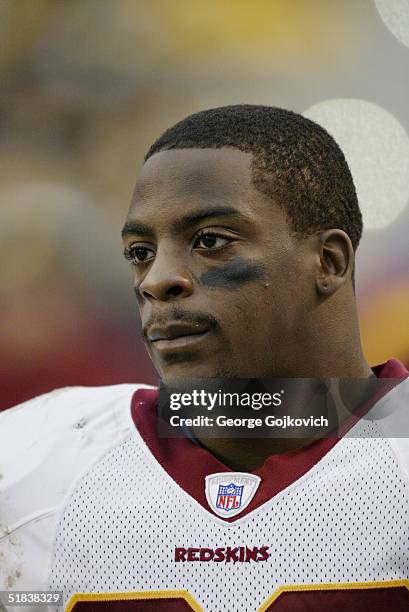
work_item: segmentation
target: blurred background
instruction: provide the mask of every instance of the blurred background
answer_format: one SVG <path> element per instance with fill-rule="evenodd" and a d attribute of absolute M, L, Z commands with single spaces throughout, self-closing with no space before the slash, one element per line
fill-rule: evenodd
<path fill-rule="evenodd" d="M 327 100 L 357 99 L 376 104 L 394 117 L 406 134 L 409 130 L 408 78 L 409 50 L 404 39 L 396 37 L 372 0 L 251 0 L 113 0 L 0 0 L 0 36 L 3 44 L 0 59 L 1 96 L 0 101 L 0 409 L 54 388 L 69 385 L 99 385 L 126 382 L 156 382 L 156 376 L 139 337 L 138 318 L 131 285 L 131 271 L 122 256 L 120 231 L 144 152 L 162 131 L 191 112 L 224 104 L 251 103 L 281 106 L 300 112 Z M 396 357 L 409 364 L 409 212 L 405 192 L 409 177 L 396 176 L 401 154 L 398 150 L 393 168 L 384 170 L 398 181 L 403 206 L 375 226 L 369 223 L 358 253 L 357 290 L 364 346 L 371 365 Z M 388 149 L 373 161 L 375 174 L 394 156 Z M 394 190 L 382 202 L 386 212 L 394 210 Z"/>

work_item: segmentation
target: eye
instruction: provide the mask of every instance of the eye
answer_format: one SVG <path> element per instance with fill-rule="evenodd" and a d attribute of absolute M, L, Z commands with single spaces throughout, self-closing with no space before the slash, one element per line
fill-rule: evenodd
<path fill-rule="evenodd" d="M 233 238 L 228 237 L 214 232 L 203 232 L 198 235 L 194 243 L 193 247 L 203 250 L 216 250 L 222 248 L 233 241 Z"/>
<path fill-rule="evenodd" d="M 134 265 L 137 265 L 151 260 L 155 255 L 154 249 L 141 245 L 136 244 L 132 244 L 124 249 L 124 257 Z"/>

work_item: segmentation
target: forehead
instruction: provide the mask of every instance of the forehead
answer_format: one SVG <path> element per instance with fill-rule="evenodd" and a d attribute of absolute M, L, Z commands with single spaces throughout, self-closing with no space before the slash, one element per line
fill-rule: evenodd
<path fill-rule="evenodd" d="M 220 149 L 178 149 L 160 152 L 152 156 L 143 166 L 136 184 L 130 210 L 145 208 L 151 205 L 166 211 L 172 204 L 192 204 L 209 203 L 209 200 L 219 203 L 234 200 L 236 204 L 245 203 L 253 190 L 251 179 L 251 155 L 232 148 Z"/>

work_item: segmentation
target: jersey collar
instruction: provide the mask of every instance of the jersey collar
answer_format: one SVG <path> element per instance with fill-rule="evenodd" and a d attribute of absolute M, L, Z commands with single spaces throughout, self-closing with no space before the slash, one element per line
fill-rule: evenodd
<path fill-rule="evenodd" d="M 187 438 L 159 438 L 157 432 L 157 411 L 158 389 L 138 389 L 133 396 L 131 404 L 131 415 L 137 430 L 155 458 L 174 481 L 208 511 L 210 511 L 206 498 L 204 485 L 206 476 L 218 472 L 234 472 L 206 449 Z M 248 506 L 238 517 L 223 519 L 229 522 L 234 522 L 257 508 L 282 491 L 304 475 L 330 451 L 357 421 L 358 417 L 352 417 L 343 428 L 339 437 L 320 439 L 302 448 L 288 452 L 269 456 L 261 467 L 250 472 L 262 479 L 256 495 Z M 394 358 L 385 363 L 371 368 L 378 378 L 391 379 L 385 387 L 371 398 L 360 411 L 360 416 L 369 410 L 373 405 L 402 380 L 408 377 L 409 373 L 401 362 Z"/>

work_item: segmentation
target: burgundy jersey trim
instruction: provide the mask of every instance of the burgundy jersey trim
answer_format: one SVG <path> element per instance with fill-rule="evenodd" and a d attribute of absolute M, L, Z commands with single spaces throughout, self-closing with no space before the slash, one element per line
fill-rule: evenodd
<path fill-rule="evenodd" d="M 134 423 L 142 438 L 156 459 L 173 480 L 208 511 L 213 514 L 205 498 L 205 477 L 216 472 L 234 472 L 205 449 L 188 438 L 159 438 L 157 432 L 157 411 L 158 389 L 139 389 L 134 393 L 131 404 L 131 412 Z M 245 510 L 235 517 L 222 519 L 228 522 L 233 522 L 250 513 L 303 476 L 335 446 L 346 432 L 383 396 L 393 388 L 399 381 L 408 377 L 409 373 L 399 360 L 392 359 L 384 364 L 374 367 L 373 371 L 378 378 L 391 378 L 390 382 L 374 395 L 359 411 L 359 417 L 355 415 L 342 424 L 338 436 L 315 441 L 304 447 L 288 452 L 269 456 L 261 467 L 250 472 L 260 477 L 261 482 L 255 496 Z"/>

